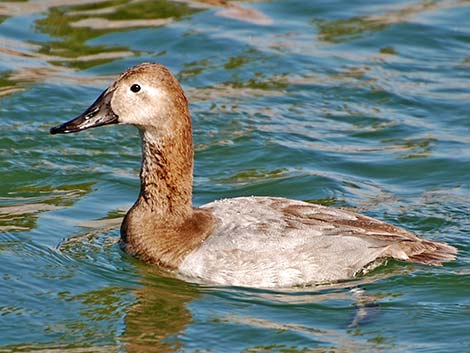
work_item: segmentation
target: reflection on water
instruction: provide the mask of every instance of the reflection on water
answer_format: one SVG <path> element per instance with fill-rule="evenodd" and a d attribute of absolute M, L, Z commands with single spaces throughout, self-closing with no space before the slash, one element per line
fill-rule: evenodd
<path fill-rule="evenodd" d="M 151 282 L 134 291 L 135 299 L 135 303 L 127 309 L 125 320 L 125 327 L 120 338 L 128 352 L 174 352 L 181 351 L 183 344 L 180 339 L 184 331 L 193 321 L 192 315 L 188 308 L 188 304 L 192 301 L 197 299 L 200 295 L 196 287 L 190 286 L 181 282 L 176 283 L 169 280 L 152 284 Z"/>
<path fill-rule="evenodd" d="M 244 21 L 249 21 L 268 25 L 271 21 L 264 15 L 252 9 L 245 9 L 237 5 L 223 1 L 199 1 L 189 2 L 179 1 L 175 2 L 164 0 L 153 1 L 148 0 L 140 1 L 123 0 L 103 1 L 71 1 L 67 0 L 57 1 L 51 1 L 16 3 L 6 2 L 0 5 L 0 13 L 6 18 L 19 14 L 48 13 L 42 18 L 35 21 L 35 29 L 41 33 L 49 35 L 54 40 L 40 41 L 32 41 L 27 44 L 31 47 L 19 51 L 12 49 L 3 49 L 4 53 L 8 55 L 42 59 L 47 61 L 55 66 L 78 69 L 84 69 L 129 56 L 139 56 L 140 53 L 123 46 L 93 45 L 89 43 L 92 39 L 108 34 L 139 28 L 160 26 L 167 25 L 184 17 L 201 11 L 199 4 L 210 6 L 221 6 L 226 9 L 216 12 L 222 16 Z M 14 43 L 10 43 L 9 47 L 17 47 Z"/>
<path fill-rule="evenodd" d="M 377 8 L 385 11 L 381 14 L 375 14 L 364 16 L 351 17 L 344 19 L 331 21 L 319 19 L 316 19 L 312 22 L 318 27 L 319 33 L 319 39 L 329 42 L 337 43 L 356 39 L 370 31 L 381 31 L 392 25 L 407 22 L 413 22 L 421 13 L 457 7 L 456 8 L 469 6 L 467 1 L 446 0 L 442 1 L 422 1 L 416 4 L 396 5 L 387 5 Z M 393 49 L 387 49 L 387 53 L 393 52 Z"/>
<path fill-rule="evenodd" d="M 36 221 L 41 212 L 50 211 L 71 206 L 76 201 L 91 191 L 92 183 L 73 185 L 64 185 L 59 187 L 45 186 L 25 186 L 18 189 L 8 197 L 0 198 L 3 204 L 0 208 L 0 231 L 23 231 L 32 230 L 36 225 Z M 42 196 L 31 196 L 38 194 Z"/>
<path fill-rule="evenodd" d="M 183 348 L 184 334 L 190 324 L 195 323 L 189 308 L 192 301 L 209 302 L 216 302 L 218 297 L 223 296 L 233 302 L 228 305 L 244 305 L 256 307 L 256 305 L 290 306 L 293 310 L 304 305 L 312 307 L 312 313 L 331 302 L 345 302 L 353 318 L 348 322 L 342 323 L 355 331 L 355 336 L 360 335 L 361 325 L 377 317 L 377 311 L 381 311 L 374 303 L 379 297 L 372 296 L 361 290 L 349 289 L 357 285 L 367 283 L 370 279 L 351 284 L 344 283 L 335 285 L 321 286 L 315 289 L 278 292 L 234 288 L 198 287 L 174 280 L 167 279 L 156 282 L 148 275 L 153 275 L 146 269 L 142 269 L 145 284 L 133 292 L 137 303 L 127 309 L 124 332 L 120 338 L 125 344 L 126 350 L 132 352 L 177 352 Z M 212 326 L 242 327 L 247 326 L 255 330 L 267 331 L 277 335 L 284 334 L 302 335 L 323 342 L 336 342 L 332 348 L 347 352 L 390 346 L 384 342 L 375 342 L 359 341 L 349 338 L 349 333 L 342 328 L 337 330 L 317 328 L 310 323 L 299 324 L 266 319 L 245 314 L 238 315 L 225 308 L 208 305 L 207 325 Z M 261 349 L 262 345 L 256 344 L 248 349 L 254 350 Z M 213 349 L 218 350 L 216 342 Z M 345 288 L 349 291 L 339 291 Z M 316 309 L 311 306 L 315 303 Z M 293 347 L 293 351 L 298 351 Z"/>
<path fill-rule="evenodd" d="M 48 0 L 37 2 L 5 2 L 0 4 L 0 18 L 3 22 L 11 16 L 44 14 L 46 15 L 34 21 L 34 29 L 41 34 L 41 40 L 36 39 L 24 41 L 20 39 L 2 38 L 0 53 L 5 57 L 4 62 L 14 62 L 15 58 L 27 59 L 18 65 L 10 65 L 12 70 L 0 72 L 0 96 L 12 94 L 22 89 L 17 83 L 36 82 L 41 79 L 70 80 L 80 84 L 92 84 L 105 85 L 110 79 L 99 81 L 99 77 L 79 77 L 71 75 L 72 72 L 89 68 L 127 57 L 137 57 L 147 53 L 119 45 L 94 45 L 90 43 L 95 38 L 101 37 L 107 34 L 141 28 L 149 28 L 167 25 L 213 6 L 222 7 L 215 14 L 233 19 L 264 25 L 271 21 L 267 16 L 253 9 L 246 9 L 239 5 L 221 0 L 180 1 L 154 0 L 133 1 L 131 0 L 95 1 Z M 47 67 L 41 64 L 47 62 Z M 42 35 L 46 35 L 46 41 Z"/>
<path fill-rule="evenodd" d="M 37 14 L 46 14 L 32 23 L 36 32 L 41 34 L 40 39 L 27 40 L 3 38 L 0 48 L 0 57 L 4 63 L 16 63 L 13 65 L 7 64 L 12 70 L 0 72 L 0 97 L 20 91 L 25 84 L 46 79 L 50 82 L 62 82 L 66 80 L 76 84 L 105 86 L 112 79 L 107 76 L 81 77 L 72 75 L 77 70 L 83 70 L 124 58 L 153 54 L 120 45 L 95 45 L 90 42 L 109 33 L 117 33 L 142 28 L 150 28 L 167 25 L 191 15 L 214 6 L 222 8 L 214 14 L 237 20 L 263 25 L 270 24 L 271 20 L 265 15 L 253 9 L 247 9 L 239 5 L 222 0 L 176 1 L 161 0 L 157 1 L 107 0 L 90 1 L 49 0 L 36 2 L 0 2 L 0 23 L 13 16 L 37 16 Z M 22 62 L 17 63 L 15 58 L 23 58 Z M 46 41 L 42 35 L 47 35 Z"/>
<path fill-rule="evenodd" d="M 102 2 L 97 10 L 97 4 L 53 7 L 49 10 L 46 18 L 36 21 L 37 30 L 59 39 L 42 44 L 38 52 L 51 57 L 49 61 L 56 65 L 72 67 L 76 69 L 84 69 L 124 57 L 139 54 L 129 51 L 127 47 L 102 45 L 91 45 L 87 43 L 92 39 L 119 30 L 127 30 L 132 28 L 157 26 L 167 24 L 172 21 L 195 12 L 195 10 L 182 3 L 175 3 L 163 0 L 164 1 L 110 1 Z M 100 17 L 94 17 L 96 13 Z M 62 58 L 71 60 L 61 60 Z"/>

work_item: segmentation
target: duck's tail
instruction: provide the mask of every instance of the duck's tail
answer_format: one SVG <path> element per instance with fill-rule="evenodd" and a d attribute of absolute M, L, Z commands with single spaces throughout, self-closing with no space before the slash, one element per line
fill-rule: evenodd
<path fill-rule="evenodd" d="M 455 260 L 458 250 L 454 247 L 445 243 L 444 243 L 421 239 L 421 242 L 410 242 L 407 247 L 408 247 L 408 251 L 406 251 L 408 257 L 407 261 L 428 265 L 435 266 L 441 266 L 445 262 Z"/>

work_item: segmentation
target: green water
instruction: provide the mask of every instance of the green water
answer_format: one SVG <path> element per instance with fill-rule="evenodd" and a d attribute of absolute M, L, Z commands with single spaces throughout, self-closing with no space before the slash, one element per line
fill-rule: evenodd
<path fill-rule="evenodd" d="M 401 352 L 470 352 L 470 67 L 470 1 L 253 1 L 228 4 L 222 1 L 45 1 L 0 2 L 0 352 Z M 425 238 L 448 242 L 459 249 L 458 260 L 443 267 L 425 267 L 393 262 L 360 280 L 287 292 L 199 286 L 164 277 L 159 271 L 122 253 L 117 244 L 120 220 L 137 196 L 140 148 L 136 131 L 129 127 L 107 127 L 67 136 L 49 136 L 49 128 L 82 112 L 123 69 L 144 61 L 158 61 L 168 66 L 179 78 L 191 102 L 196 153 L 194 201 L 197 205 L 219 198 L 246 195 L 282 196 L 353 209 L 406 228 Z"/>

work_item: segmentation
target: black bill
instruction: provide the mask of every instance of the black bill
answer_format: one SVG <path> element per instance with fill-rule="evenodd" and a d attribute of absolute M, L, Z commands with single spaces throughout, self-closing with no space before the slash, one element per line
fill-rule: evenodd
<path fill-rule="evenodd" d="M 73 119 L 60 125 L 54 127 L 49 130 L 51 134 L 80 132 L 80 131 L 91 128 L 111 124 L 118 124 L 118 115 L 114 113 L 111 107 L 111 100 L 114 92 L 106 89 L 87 110 L 80 115 Z"/>

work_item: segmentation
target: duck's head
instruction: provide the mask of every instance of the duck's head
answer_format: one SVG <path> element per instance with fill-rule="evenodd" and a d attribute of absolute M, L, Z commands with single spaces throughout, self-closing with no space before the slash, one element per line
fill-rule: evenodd
<path fill-rule="evenodd" d="M 169 133 L 182 124 L 190 124 L 188 104 L 183 92 L 178 82 L 168 69 L 157 63 L 144 63 L 131 68 L 124 72 L 110 87 L 106 89 L 90 107 L 80 115 L 69 121 L 50 129 L 51 134 L 76 132 L 95 127 L 111 124 L 129 124 L 134 125 L 143 130 L 154 128 L 162 133 Z"/>

